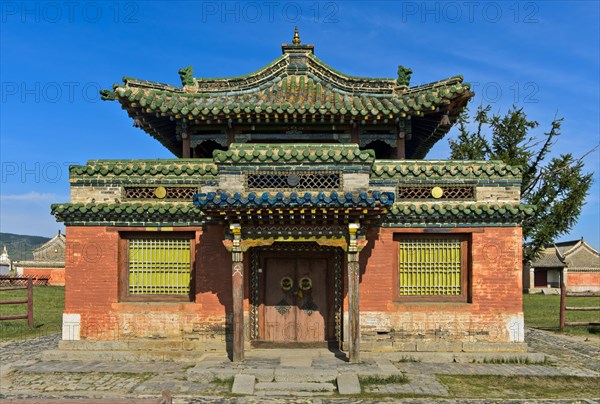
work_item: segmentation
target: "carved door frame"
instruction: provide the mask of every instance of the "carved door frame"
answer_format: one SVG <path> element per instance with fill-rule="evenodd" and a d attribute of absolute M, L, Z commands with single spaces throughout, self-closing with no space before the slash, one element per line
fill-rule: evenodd
<path fill-rule="evenodd" d="M 334 329 L 325 331 L 329 341 L 333 340 L 341 343 L 342 339 L 343 299 L 343 250 L 339 248 L 320 245 L 308 242 L 287 242 L 285 243 L 276 243 L 270 246 L 262 247 L 255 247 L 250 249 L 251 262 L 250 269 L 250 337 L 250 341 L 259 341 L 260 335 L 259 331 L 262 314 L 259 307 L 262 301 L 261 286 L 263 277 L 260 272 L 263 267 L 264 258 L 270 256 L 284 256 L 289 257 L 291 252 L 312 257 L 327 257 L 330 261 L 329 266 L 331 285 L 328 295 L 328 323 Z"/>

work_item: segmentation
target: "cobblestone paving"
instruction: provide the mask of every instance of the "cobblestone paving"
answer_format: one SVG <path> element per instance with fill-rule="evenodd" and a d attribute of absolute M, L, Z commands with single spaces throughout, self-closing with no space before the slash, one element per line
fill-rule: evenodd
<path fill-rule="evenodd" d="M 234 365 L 222 358 L 210 357 L 192 367 L 188 364 L 169 362 L 141 363 L 137 362 L 63 361 L 40 361 L 42 351 L 57 348 L 60 335 L 54 335 L 0 344 L 0 399 L 30 399 L 34 398 L 86 400 L 92 398 L 158 398 L 165 389 L 174 395 L 174 403 L 299 403 L 315 403 L 332 404 L 352 402 L 365 403 L 390 402 L 394 399 L 360 400 L 343 398 L 228 396 L 229 387 L 223 383 L 214 383 L 214 378 L 227 379 L 238 373 L 256 374 L 257 379 L 262 378 L 275 381 L 295 381 L 320 377 L 333 378 L 336 372 L 354 372 L 360 375 L 378 374 L 383 377 L 393 374 L 405 374 L 410 381 L 405 384 L 375 385 L 365 386 L 365 392 L 383 394 L 401 394 L 435 396 L 435 402 L 454 403 L 599 403 L 594 400 L 471 400 L 443 399 L 448 396 L 448 389 L 436 378 L 435 374 L 553 376 L 565 375 L 595 377 L 600 375 L 600 345 L 585 343 L 544 331 L 528 329 L 526 339 L 531 350 L 554 355 L 557 361 L 551 366 L 510 364 L 448 363 L 435 364 L 406 362 L 392 363 L 384 355 L 370 363 L 349 364 L 329 354 L 313 356 L 312 360 L 304 358 L 310 367 L 283 366 L 284 361 L 277 358 L 256 356 L 244 364 Z M 429 403 L 432 398 L 401 399 L 408 403 Z"/>
<path fill-rule="evenodd" d="M 141 374 L 101 373 L 55 373 L 47 374 L 18 372 L 18 376 L 11 380 L 10 386 L 11 394 L 27 394 L 33 391 L 46 392 L 79 392 L 83 393 L 90 391 L 131 392 L 138 385 L 150 376 Z"/>
<path fill-rule="evenodd" d="M 428 363 L 400 363 L 396 365 L 402 372 L 409 374 L 441 374 L 464 375 L 489 375 L 512 376 L 567 376 L 596 377 L 600 376 L 597 371 L 582 368 L 566 367 L 559 367 L 535 365 L 492 364 L 474 364 L 444 363 L 440 364 Z"/>
<path fill-rule="evenodd" d="M 594 370 L 600 372 L 600 336 L 590 337 L 590 343 L 583 343 L 572 339 L 568 337 L 559 336 L 548 331 L 533 329 L 528 329 L 525 338 L 530 350 L 540 352 L 544 352 L 557 358 L 561 364 L 568 364 L 574 367 L 579 367 Z"/>

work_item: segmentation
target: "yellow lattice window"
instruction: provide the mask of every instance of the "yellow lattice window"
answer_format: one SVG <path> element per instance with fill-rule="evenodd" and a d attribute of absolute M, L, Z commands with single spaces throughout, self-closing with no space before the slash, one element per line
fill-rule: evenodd
<path fill-rule="evenodd" d="M 190 240 L 185 238 L 151 238 L 145 237 L 135 238 L 131 237 L 128 241 L 128 295 L 189 295 L 190 291 L 191 259 L 191 247 Z"/>
<path fill-rule="evenodd" d="M 447 298 L 462 298 L 466 296 L 466 244 L 466 240 L 460 236 L 441 236 L 408 236 L 399 238 L 398 269 L 398 296 L 432 297 Z"/>

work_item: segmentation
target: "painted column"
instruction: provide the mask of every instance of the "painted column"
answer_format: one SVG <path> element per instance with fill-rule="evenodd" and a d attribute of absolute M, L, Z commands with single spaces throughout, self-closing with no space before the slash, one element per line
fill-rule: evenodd
<path fill-rule="evenodd" d="M 530 268 L 529 271 L 529 288 L 533 289 L 534 287 L 535 289 L 535 273 L 534 268 Z"/>
<path fill-rule="evenodd" d="M 403 161 L 406 157 L 406 142 L 411 140 L 412 134 L 412 128 L 411 123 L 407 118 L 406 120 L 402 120 L 398 122 L 397 131 L 397 143 L 396 158 Z"/>
<path fill-rule="evenodd" d="M 397 134 L 397 148 L 396 159 L 400 160 L 404 160 L 405 158 L 405 133 L 402 129 L 398 129 Z"/>
<path fill-rule="evenodd" d="M 188 133 L 187 132 L 183 132 L 181 133 L 182 143 L 182 158 L 190 158 L 190 147 L 191 149 L 190 141 L 190 137 Z"/>
<path fill-rule="evenodd" d="M 349 325 L 349 330 L 348 353 L 350 362 L 360 362 L 360 323 L 359 300 L 359 275 L 360 271 L 358 259 L 359 255 L 357 244 L 357 232 L 361 225 L 357 223 L 355 224 L 349 224 L 348 266 L 348 285 Z"/>
<path fill-rule="evenodd" d="M 233 234 L 232 261 L 232 291 L 233 303 L 232 307 L 233 311 L 233 333 L 232 358 L 233 362 L 240 362 L 244 360 L 244 329 L 243 306 L 244 293 L 243 256 L 241 244 L 241 226 L 238 224 L 231 224 L 230 229 Z"/>

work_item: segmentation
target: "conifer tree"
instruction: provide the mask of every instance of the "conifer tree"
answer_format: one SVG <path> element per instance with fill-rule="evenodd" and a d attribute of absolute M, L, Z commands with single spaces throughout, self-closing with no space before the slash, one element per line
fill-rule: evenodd
<path fill-rule="evenodd" d="M 540 139 L 530 133 L 540 126 L 538 122 L 528 119 L 523 109 L 513 106 L 506 115 L 490 114 L 491 107 L 480 106 L 472 119 L 475 129 L 469 130 L 470 117 L 467 110 L 458 119 L 459 135 L 454 139 L 450 139 L 451 159 L 462 160 L 501 160 L 507 164 L 521 166 L 523 170 L 523 178 L 521 188 L 521 203 L 536 205 L 536 212 L 522 222 L 523 234 L 523 259 L 525 263 L 532 260 L 545 246 L 550 245 L 559 237 L 567 233 L 576 223 L 593 181 L 593 173 L 585 173 L 582 158 L 576 158 L 570 153 L 550 157 L 552 149 L 560 132 L 563 119 L 555 117 L 546 133 Z"/>

